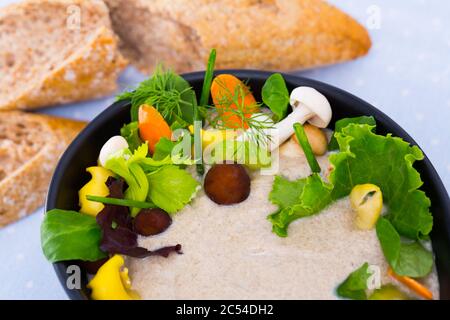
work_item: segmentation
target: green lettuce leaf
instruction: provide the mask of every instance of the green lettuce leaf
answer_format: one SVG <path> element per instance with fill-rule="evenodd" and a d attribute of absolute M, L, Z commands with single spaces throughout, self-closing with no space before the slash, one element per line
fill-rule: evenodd
<path fill-rule="evenodd" d="M 152 159 L 147 157 L 148 151 L 148 146 L 146 142 L 136 149 L 133 153 L 128 149 L 124 149 L 111 156 L 106 162 L 105 167 L 124 179 L 128 186 L 124 194 L 125 199 L 139 201 L 145 201 L 147 197 L 149 187 L 146 174 L 141 164 L 146 159 Z M 141 210 L 138 208 L 132 208 L 131 211 L 132 216 L 134 216 Z"/>
<path fill-rule="evenodd" d="M 143 143 L 140 137 L 139 132 L 138 122 L 131 122 L 131 123 L 124 125 L 121 129 L 121 136 L 125 138 L 128 143 L 130 151 L 134 151 Z"/>
<path fill-rule="evenodd" d="M 279 210 L 267 217 L 273 226 L 273 232 L 282 237 L 286 237 L 288 227 L 291 222 L 300 218 L 310 216 L 319 212 L 328 206 L 332 201 L 331 194 L 334 186 L 324 182 L 318 174 L 313 174 L 307 178 L 291 181 L 280 176 L 275 177 L 273 188 L 269 196 L 269 200 L 273 203 L 279 205 Z"/>
<path fill-rule="evenodd" d="M 182 209 L 185 205 L 191 201 L 200 187 L 199 182 L 192 177 L 187 171 L 173 165 L 165 166 L 147 175 L 149 186 L 148 200 L 150 201 L 160 208 L 171 214 L 173 214 Z"/>
<path fill-rule="evenodd" d="M 385 136 L 377 135 L 372 132 L 374 126 L 351 124 L 335 135 L 339 144 L 341 153 L 330 155 L 330 162 L 334 169 L 330 175 L 330 182 L 334 185 L 333 198 L 337 199 L 349 195 L 353 187 L 359 184 L 370 183 L 377 185 L 382 190 L 384 203 L 388 205 L 388 218 L 400 234 L 411 239 L 423 238 L 428 235 L 432 228 L 433 219 L 429 210 L 430 202 L 425 193 L 417 189 L 423 184 L 418 171 L 413 168 L 414 161 L 423 159 L 423 154 L 417 146 L 411 146 L 400 138 L 396 138 L 389 135 Z"/>
<path fill-rule="evenodd" d="M 359 268 L 350 274 L 346 279 L 346 280 L 339 285 L 336 291 L 339 297 L 346 298 L 356 300 L 367 300 L 367 296 L 366 292 L 367 286 L 367 281 L 371 275 L 368 271 L 369 264 L 366 262 Z"/>
<path fill-rule="evenodd" d="M 101 230 L 94 217 L 82 214 L 78 212 L 54 209 L 46 213 L 43 221 L 41 225 L 41 247 L 46 258 L 52 263 L 62 261 L 74 260 L 91 261 L 95 261 L 106 257 L 108 255 L 101 251 L 99 247 L 102 235 Z"/>
<path fill-rule="evenodd" d="M 390 135 L 384 136 L 373 134 L 374 127 L 366 124 L 355 124 L 351 123 L 340 132 L 335 134 L 340 147 L 340 152 L 330 156 L 330 162 L 333 168 L 329 178 L 332 187 L 319 189 L 315 197 L 322 199 L 321 206 L 326 202 L 330 203 L 341 198 L 349 195 L 353 187 L 359 184 L 371 183 L 379 186 L 382 191 L 384 202 L 389 206 L 387 217 L 400 234 L 411 239 L 425 238 L 432 229 L 433 219 L 429 210 L 430 202 L 425 193 L 417 189 L 423 184 L 419 174 L 413 167 L 413 162 L 423 159 L 423 153 L 415 146 L 411 146 L 400 138 L 395 138 Z M 295 220 L 295 215 L 289 215 L 290 219 L 285 219 L 286 213 L 281 212 L 287 205 L 275 202 L 270 198 L 272 202 L 280 207 L 276 213 L 269 216 L 277 230 L 286 230 L 289 223 Z M 308 199 L 301 195 L 296 204 L 301 206 Z M 330 196 L 328 188 L 333 188 Z"/>
<path fill-rule="evenodd" d="M 367 124 L 371 126 L 376 126 L 376 122 L 373 116 L 361 116 L 361 117 L 347 118 L 345 118 L 337 121 L 336 120 L 334 133 L 341 133 L 343 128 L 347 127 L 350 124 Z M 337 140 L 334 134 L 333 135 L 329 143 L 328 148 L 329 151 L 337 150 L 339 149 L 339 145 Z"/>
<path fill-rule="evenodd" d="M 397 275 L 406 276 L 416 278 L 426 276 L 431 272 L 433 265 L 433 258 L 432 253 L 427 250 L 417 241 L 402 242 L 400 235 L 387 218 L 380 218 L 377 223 L 376 230 L 383 252 L 389 264 Z"/>

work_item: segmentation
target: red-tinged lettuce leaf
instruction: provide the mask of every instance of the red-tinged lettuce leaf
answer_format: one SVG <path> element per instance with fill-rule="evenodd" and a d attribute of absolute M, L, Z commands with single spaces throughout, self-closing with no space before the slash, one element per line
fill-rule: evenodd
<path fill-rule="evenodd" d="M 159 256 L 168 257 L 170 253 L 175 252 L 181 254 L 181 245 L 171 246 L 165 247 L 152 251 L 146 249 L 138 246 L 138 235 L 133 230 L 133 220 L 130 214 L 128 207 L 111 205 L 106 204 L 103 210 L 97 216 L 97 224 L 102 228 L 102 237 L 100 247 L 102 250 L 111 254 L 123 254 L 131 257 L 142 258 L 150 256 Z M 109 197 L 120 199 L 124 199 L 124 183 L 123 179 L 117 180 L 109 177 L 107 184 L 110 191 Z"/>

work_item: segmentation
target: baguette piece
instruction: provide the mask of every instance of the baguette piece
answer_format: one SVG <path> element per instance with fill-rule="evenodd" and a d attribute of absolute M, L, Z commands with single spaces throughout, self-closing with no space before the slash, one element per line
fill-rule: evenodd
<path fill-rule="evenodd" d="M 100 97 L 114 92 L 117 87 L 116 81 L 119 73 L 126 65 L 126 61 L 118 50 L 117 39 L 111 28 L 108 9 L 102 0 L 28 0 L 0 9 L 0 71 L 2 83 L 0 87 L 0 110 L 11 109 L 30 109 Z"/>
<path fill-rule="evenodd" d="M 17 111 L 0 111 L 0 227 L 15 221 L 33 212 L 38 208 L 43 205 L 52 174 L 60 156 L 72 140 L 85 125 L 85 123 L 76 121 Z"/>
<path fill-rule="evenodd" d="M 371 41 L 365 28 L 343 12 L 321 0 L 136 0 L 105 0 L 110 9 L 113 27 L 122 40 L 125 55 L 131 59 L 141 70 L 148 74 L 161 59 L 168 66 L 179 72 L 203 70 L 210 48 L 216 48 L 218 52 L 217 68 L 245 68 L 279 70 L 303 69 L 336 63 L 356 58 L 366 54 L 371 46 Z"/>

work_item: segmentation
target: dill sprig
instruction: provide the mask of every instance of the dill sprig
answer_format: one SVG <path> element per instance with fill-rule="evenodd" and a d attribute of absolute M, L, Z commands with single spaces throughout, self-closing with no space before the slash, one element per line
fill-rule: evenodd
<path fill-rule="evenodd" d="M 131 101 L 131 109 L 132 121 L 138 121 L 138 109 L 143 104 L 147 104 L 151 105 L 157 109 L 165 119 L 175 119 L 183 117 L 182 105 L 191 107 L 192 102 L 183 100 L 183 95 L 193 89 L 192 88 L 180 85 L 179 76 L 170 69 L 165 69 L 162 65 L 158 65 L 155 70 L 151 78 L 143 81 L 139 85 L 135 90 L 123 93 L 117 97 L 117 101 L 128 99 Z"/>
<path fill-rule="evenodd" d="M 221 80 L 216 80 L 221 89 L 221 96 L 217 102 L 216 108 L 208 108 L 205 113 L 205 117 L 210 125 L 215 129 L 226 130 L 232 129 L 242 131 L 244 135 L 245 140 L 251 141 L 259 146 L 267 146 L 271 140 L 271 136 L 266 131 L 274 127 L 273 122 L 268 115 L 261 113 L 256 113 L 262 105 L 261 103 L 255 103 L 247 106 L 244 97 L 250 93 L 248 86 L 236 86 L 233 93 Z"/>

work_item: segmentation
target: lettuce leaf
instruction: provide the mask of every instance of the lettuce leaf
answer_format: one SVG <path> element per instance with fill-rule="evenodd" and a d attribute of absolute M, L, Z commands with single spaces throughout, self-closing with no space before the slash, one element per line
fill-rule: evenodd
<path fill-rule="evenodd" d="M 269 196 L 269 200 L 273 203 L 279 205 L 279 210 L 267 217 L 273 226 L 273 232 L 282 237 L 286 237 L 288 227 L 291 222 L 300 218 L 310 216 L 319 212 L 328 206 L 332 201 L 331 195 L 333 186 L 324 182 L 318 174 L 314 174 L 305 179 L 299 179 L 295 181 L 291 181 L 280 176 L 276 176 L 272 191 Z"/>
<path fill-rule="evenodd" d="M 424 156 L 420 149 L 416 146 L 411 146 L 400 138 L 392 137 L 391 135 L 383 136 L 373 133 L 374 126 L 351 124 L 335 135 L 339 144 L 341 152 L 330 156 L 330 162 L 334 168 L 330 175 L 330 182 L 334 185 L 333 198 L 338 199 L 348 195 L 356 184 L 371 183 L 379 186 L 383 194 L 383 200 L 388 206 L 388 212 L 387 216 L 397 231 L 402 235 L 411 239 L 424 238 L 430 233 L 433 223 L 433 219 L 429 210 L 430 202 L 425 193 L 417 189 L 423 184 L 418 171 L 413 168 L 415 160 L 422 160 Z"/>
<path fill-rule="evenodd" d="M 182 209 L 194 197 L 200 186 L 199 182 L 192 177 L 188 172 L 173 165 L 167 165 L 147 175 L 149 187 L 148 200 L 150 201 L 160 208 L 171 214 L 173 214 Z"/>
<path fill-rule="evenodd" d="M 136 121 L 137 122 L 132 122 L 123 126 L 120 131 L 121 132 L 121 136 L 125 138 L 128 143 L 130 151 L 134 151 L 143 143 L 140 137 L 139 132 L 138 122 Z"/>
<path fill-rule="evenodd" d="M 390 135 L 384 136 L 373 134 L 374 126 L 363 124 L 351 124 L 335 134 L 341 152 L 330 156 L 330 162 L 333 168 L 329 178 L 331 185 L 326 185 L 318 175 L 296 181 L 296 187 L 282 182 L 281 178 L 276 179 L 269 199 L 279 206 L 279 210 L 268 217 L 274 227 L 274 232 L 285 237 L 288 225 L 294 220 L 303 217 L 305 214 L 295 214 L 306 210 L 305 204 L 313 200 L 318 203 L 309 207 L 309 215 L 318 213 L 330 203 L 348 195 L 356 184 L 372 183 L 380 187 L 383 193 L 383 198 L 389 209 L 387 216 L 400 235 L 413 239 L 423 238 L 427 236 L 432 229 L 433 219 L 429 210 L 430 201 L 423 192 L 417 189 L 423 184 L 419 174 L 413 167 L 413 162 L 423 159 L 423 154 L 417 146 L 411 146 L 400 138 L 395 138 Z M 278 198 L 274 198 L 273 193 L 280 188 L 284 194 L 296 193 L 296 199 L 288 201 Z M 300 185 L 304 185 L 301 191 L 297 192 Z M 303 190 L 315 190 L 313 194 Z"/>
<path fill-rule="evenodd" d="M 129 149 L 124 149 L 113 155 L 106 161 L 105 167 L 124 179 L 128 186 L 127 190 L 125 192 L 125 199 L 140 201 L 145 201 L 147 197 L 149 186 L 146 174 L 143 168 L 139 163 L 145 160 L 148 153 L 148 145 L 145 143 L 136 149 L 133 154 Z M 132 216 L 134 216 L 141 210 L 138 208 L 132 208 L 131 211 Z"/>
<path fill-rule="evenodd" d="M 155 146 L 155 150 L 153 154 L 153 159 L 158 160 L 162 160 L 166 158 L 167 156 L 171 155 L 173 149 L 177 143 L 177 142 L 171 140 L 166 138 L 167 137 L 162 137 Z"/>
<path fill-rule="evenodd" d="M 360 116 L 362 117 L 347 118 L 341 119 L 337 121 L 336 120 L 334 133 L 340 133 L 341 133 L 343 128 L 347 127 L 350 124 L 367 124 L 371 126 L 375 126 L 376 124 L 374 117 L 370 116 Z M 337 150 L 339 149 L 339 145 L 337 140 L 335 134 L 333 134 L 329 143 L 328 148 L 329 151 Z"/>
<path fill-rule="evenodd" d="M 356 300 L 367 300 L 367 296 L 366 292 L 367 286 L 367 282 L 371 274 L 368 271 L 369 264 L 366 262 L 359 268 L 351 273 L 338 287 L 336 291 L 339 297 L 346 298 Z"/>
<path fill-rule="evenodd" d="M 318 174 L 292 182 L 280 177 L 276 178 L 269 199 L 280 208 L 268 217 L 273 226 L 273 232 L 285 238 L 290 223 L 297 219 L 318 213 L 334 201 L 349 195 L 353 187 L 359 184 L 371 183 L 379 186 L 383 194 L 383 199 L 388 208 L 388 213 L 377 223 L 377 235 L 384 253 L 389 264 L 397 274 L 413 277 L 421 277 L 430 273 L 433 263 L 432 253 L 425 249 L 418 240 L 428 237 L 433 225 L 433 218 L 429 210 L 430 202 L 425 193 L 417 189 L 423 184 L 419 172 L 413 168 L 414 161 L 423 159 L 423 154 L 419 148 L 391 135 L 383 136 L 374 134 L 375 125 L 354 123 L 350 121 L 348 125 L 335 134 L 340 149 L 339 153 L 330 156 L 330 162 L 333 168 L 330 174 L 328 185 Z M 414 240 L 407 242 L 402 241 L 401 236 Z"/>

